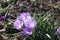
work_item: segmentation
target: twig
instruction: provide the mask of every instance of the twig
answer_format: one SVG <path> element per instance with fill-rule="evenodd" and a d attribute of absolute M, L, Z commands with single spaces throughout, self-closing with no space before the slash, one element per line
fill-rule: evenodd
<path fill-rule="evenodd" d="M 7 30 L 4 28 L 0 30 L 0 32 L 3 32 Z"/>

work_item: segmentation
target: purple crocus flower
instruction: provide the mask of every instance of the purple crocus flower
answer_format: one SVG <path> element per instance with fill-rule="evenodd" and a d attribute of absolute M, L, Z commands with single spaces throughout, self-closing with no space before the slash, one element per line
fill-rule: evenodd
<path fill-rule="evenodd" d="M 60 27 L 58 27 L 56 32 L 58 36 L 59 34 L 60 36 Z"/>
<path fill-rule="evenodd" d="M 23 24 L 23 22 L 17 19 L 16 20 L 14 23 L 14 28 L 18 30 L 20 30 L 22 28 Z"/>
<path fill-rule="evenodd" d="M 25 35 L 31 35 L 33 30 L 36 26 L 37 23 L 35 19 L 32 17 L 31 16 L 29 12 L 25 13 L 23 12 L 22 14 L 18 16 L 14 24 L 14 28 L 18 30 L 20 30 L 24 24 L 25 28 L 24 26 L 22 33 Z"/>
<path fill-rule="evenodd" d="M 24 28 L 22 32 L 22 34 L 28 36 L 28 35 L 32 35 L 32 29 L 30 28 Z"/>

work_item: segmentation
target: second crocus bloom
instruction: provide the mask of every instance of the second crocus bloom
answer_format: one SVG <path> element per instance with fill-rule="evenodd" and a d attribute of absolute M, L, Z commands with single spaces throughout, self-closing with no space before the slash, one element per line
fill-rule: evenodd
<path fill-rule="evenodd" d="M 60 27 L 58 27 L 56 32 L 58 36 L 59 34 L 60 36 Z"/>

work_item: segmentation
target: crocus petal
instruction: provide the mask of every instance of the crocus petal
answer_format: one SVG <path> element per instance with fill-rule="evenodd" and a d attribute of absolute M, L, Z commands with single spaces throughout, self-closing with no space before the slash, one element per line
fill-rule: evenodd
<path fill-rule="evenodd" d="M 28 28 L 24 28 L 24 31 L 23 29 L 22 34 L 27 36 L 28 35 L 32 35 L 32 29 Z"/>
<path fill-rule="evenodd" d="M 29 28 L 35 29 L 33 28 L 35 28 L 37 23 L 36 20 L 35 20 L 31 21 L 31 23 L 29 24 Z"/>
<path fill-rule="evenodd" d="M 15 29 L 20 30 L 22 28 L 23 24 L 23 22 L 17 19 L 14 23 L 14 27 Z"/>
<path fill-rule="evenodd" d="M 21 14 L 21 16 L 23 21 L 26 19 L 31 19 L 30 14 L 28 13 L 25 13 Z"/>
<path fill-rule="evenodd" d="M 28 20 L 24 22 L 25 27 L 30 27 L 28 28 L 34 29 L 35 28 L 37 23 L 36 20 Z"/>

